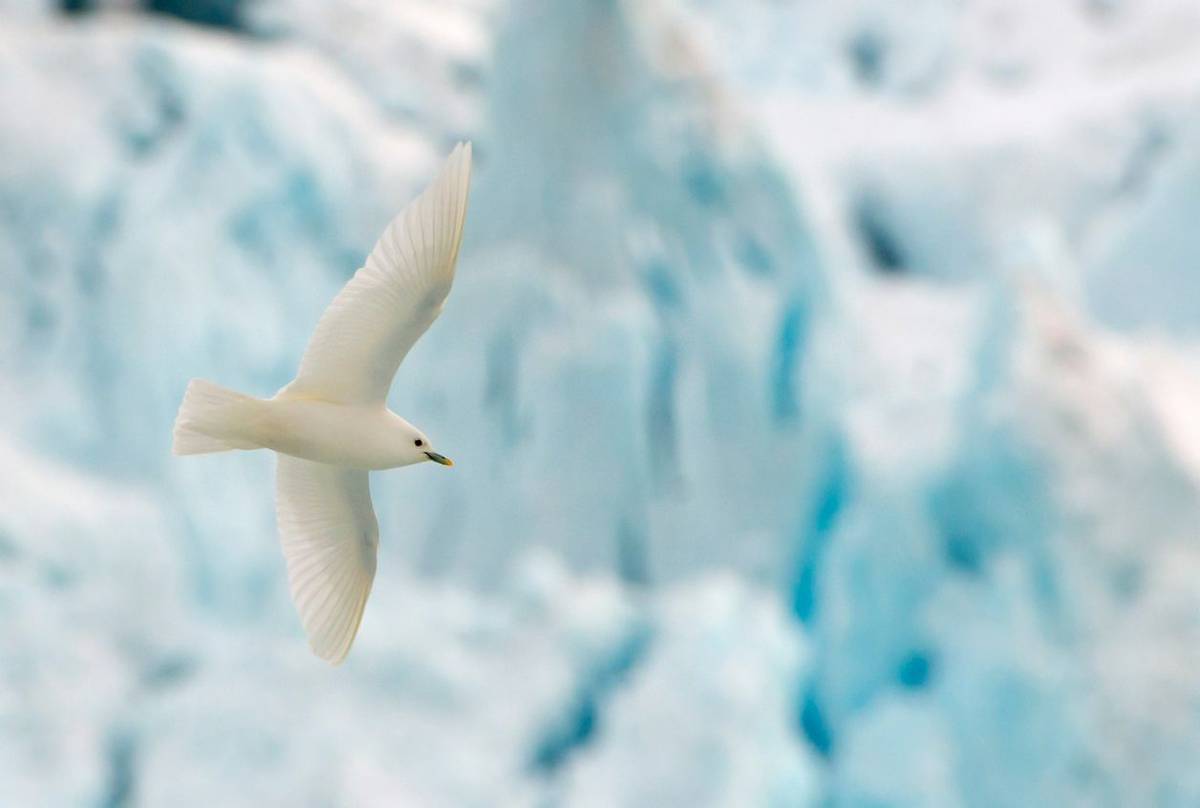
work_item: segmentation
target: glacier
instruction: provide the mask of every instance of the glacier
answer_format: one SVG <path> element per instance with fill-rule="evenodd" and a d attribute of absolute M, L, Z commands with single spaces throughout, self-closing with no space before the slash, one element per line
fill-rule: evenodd
<path fill-rule="evenodd" d="M 0 805 L 1189 806 L 1200 800 L 1200 456 L 1196 214 L 1200 144 L 1200 13 L 1186 0 L 1035 2 L 732 3 L 719 0 L 467 0 L 52 3 L 0 0 L 0 562 Z M 457 467 L 373 475 L 382 533 L 378 580 L 353 654 L 332 670 L 310 657 L 291 606 L 274 533 L 272 459 L 256 454 L 171 459 L 170 426 L 186 381 L 196 375 L 264 395 L 287 382 L 315 320 L 385 224 L 460 137 L 476 143 L 476 183 L 455 290 L 442 317 L 404 362 L 390 402 L 446 448 Z"/>

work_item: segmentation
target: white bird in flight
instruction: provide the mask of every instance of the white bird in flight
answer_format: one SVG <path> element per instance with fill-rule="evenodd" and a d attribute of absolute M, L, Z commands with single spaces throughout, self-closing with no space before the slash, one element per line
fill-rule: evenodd
<path fill-rule="evenodd" d="M 430 461 L 448 466 L 453 462 L 434 451 L 425 434 L 386 408 L 386 398 L 394 375 L 408 351 L 439 315 L 451 286 L 466 216 L 472 145 L 458 144 L 433 183 L 391 221 L 366 261 L 324 312 L 302 358 L 297 376 L 270 399 L 254 398 L 196 378 L 189 383 L 174 426 L 173 453 L 183 455 L 266 448 L 277 452 L 277 517 L 291 593 L 314 654 L 336 665 L 345 659 L 354 640 L 374 578 L 379 531 L 370 496 L 368 472 Z"/>

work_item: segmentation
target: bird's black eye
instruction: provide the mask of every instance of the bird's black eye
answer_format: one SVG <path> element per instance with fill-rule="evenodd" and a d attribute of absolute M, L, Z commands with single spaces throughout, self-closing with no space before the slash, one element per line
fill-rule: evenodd
<path fill-rule="evenodd" d="M 423 440 L 421 439 L 416 439 L 414 442 L 415 446 L 419 447 L 423 446 Z"/>

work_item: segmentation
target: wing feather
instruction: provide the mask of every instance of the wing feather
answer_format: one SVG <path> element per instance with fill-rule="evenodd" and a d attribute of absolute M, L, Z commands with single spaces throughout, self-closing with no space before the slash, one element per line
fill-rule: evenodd
<path fill-rule="evenodd" d="M 468 199 L 472 152 L 470 143 L 457 145 L 433 183 L 391 221 L 365 262 L 324 312 L 306 349 L 296 379 L 285 388 L 285 393 L 350 404 L 385 401 L 396 370 L 407 353 L 438 315 L 450 290 L 464 227 Z"/>
<path fill-rule="evenodd" d="M 368 472 L 328 465 L 279 454 L 277 472 L 277 518 L 292 596 L 314 653 L 336 665 L 346 657 L 355 638 L 375 576 L 378 526 L 369 494 Z"/>

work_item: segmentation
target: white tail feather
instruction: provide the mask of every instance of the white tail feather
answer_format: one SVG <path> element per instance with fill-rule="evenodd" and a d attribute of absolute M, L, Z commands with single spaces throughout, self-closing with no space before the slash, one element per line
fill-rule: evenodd
<path fill-rule="evenodd" d="M 262 446 L 248 437 L 257 421 L 263 401 L 201 379 L 194 379 L 188 385 L 174 425 L 173 453 L 177 455 L 203 454 L 238 449 L 253 449 Z"/>

